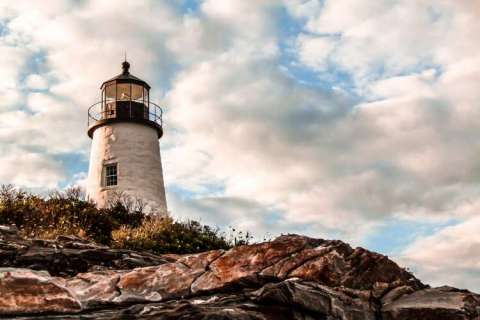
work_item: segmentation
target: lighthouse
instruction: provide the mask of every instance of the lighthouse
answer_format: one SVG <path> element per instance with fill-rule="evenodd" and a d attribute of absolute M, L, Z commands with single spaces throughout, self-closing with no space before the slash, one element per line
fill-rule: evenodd
<path fill-rule="evenodd" d="M 93 105 L 88 110 L 88 136 L 92 139 L 86 195 L 88 200 L 94 202 L 98 208 L 108 207 L 120 197 L 141 203 L 145 213 L 160 216 L 167 215 L 167 210 L 159 141 L 163 134 L 162 119 L 162 109 L 150 100 L 150 86 L 144 81 L 132 75 L 129 70 L 131 65 L 124 60 L 121 74 L 101 84 L 101 100 Z"/>

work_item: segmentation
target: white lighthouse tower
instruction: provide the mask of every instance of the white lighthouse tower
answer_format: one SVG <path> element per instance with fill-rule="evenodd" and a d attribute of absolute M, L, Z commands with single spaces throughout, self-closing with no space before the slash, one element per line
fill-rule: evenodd
<path fill-rule="evenodd" d="M 144 81 L 130 74 L 129 70 L 130 65 L 126 60 L 122 65 L 123 73 L 101 84 L 101 101 L 90 107 L 88 113 L 88 135 L 92 140 L 87 186 L 87 199 L 95 202 L 98 208 L 107 207 L 120 196 L 135 200 L 139 200 L 143 203 L 145 212 L 162 216 L 167 214 L 165 191 L 160 153 L 159 140 L 163 136 L 162 119 L 162 111 L 160 107 L 150 101 L 149 94 L 150 86 Z"/>

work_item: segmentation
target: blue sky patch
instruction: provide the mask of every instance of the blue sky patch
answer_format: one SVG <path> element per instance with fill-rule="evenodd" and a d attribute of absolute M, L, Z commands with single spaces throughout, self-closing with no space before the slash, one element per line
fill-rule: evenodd
<path fill-rule="evenodd" d="M 452 226 L 460 222 L 454 219 L 441 223 L 414 221 L 409 221 L 394 219 L 388 219 L 383 224 L 376 232 L 368 236 L 363 245 L 370 250 L 375 251 L 392 256 L 398 255 L 414 241 L 419 238 L 431 235 L 446 227 Z"/>

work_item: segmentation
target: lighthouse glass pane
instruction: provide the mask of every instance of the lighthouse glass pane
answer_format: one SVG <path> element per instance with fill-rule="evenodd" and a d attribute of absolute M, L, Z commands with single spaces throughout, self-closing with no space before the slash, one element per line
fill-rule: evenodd
<path fill-rule="evenodd" d="M 131 94 L 131 88 L 130 84 L 118 84 L 117 87 L 117 101 L 126 101 L 130 100 Z"/>
<path fill-rule="evenodd" d="M 134 101 L 138 102 L 143 103 L 143 87 L 139 85 L 132 85 L 132 101 Z"/>
<path fill-rule="evenodd" d="M 116 85 L 114 84 L 110 85 L 108 85 L 105 89 L 105 93 L 106 101 L 114 101 L 116 98 Z"/>

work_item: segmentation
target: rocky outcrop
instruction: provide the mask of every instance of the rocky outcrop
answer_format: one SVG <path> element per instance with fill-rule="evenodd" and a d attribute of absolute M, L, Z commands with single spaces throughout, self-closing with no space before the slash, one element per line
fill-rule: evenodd
<path fill-rule="evenodd" d="M 430 319 L 479 319 L 480 297 L 470 292 L 444 287 L 431 289 L 386 257 L 360 248 L 354 249 L 342 242 L 316 239 L 294 235 L 282 236 L 270 242 L 236 247 L 226 251 L 218 250 L 182 256 L 159 256 L 122 250 L 115 250 L 67 237 L 48 242 L 22 239 L 12 230 L 4 227 L 0 232 L 0 263 L 7 268 L 0 268 L 0 316 L 16 316 L 23 315 L 23 319 L 47 318 L 54 319 L 293 319 L 357 320 Z M 84 265 L 81 269 L 69 267 L 68 271 L 60 271 L 56 264 L 70 265 L 79 258 Z M 27 252 L 36 257 L 35 264 L 29 265 L 22 262 Z M 112 256 L 111 262 L 94 256 L 96 252 L 103 257 Z"/>
<path fill-rule="evenodd" d="M 24 239 L 18 236 L 16 227 L 0 226 L 0 267 L 6 267 L 25 268 L 36 270 L 48 271 L 51 275 L 60 276 L 72 276 L 84 272 L 104 270 L 132 269 L 138 267 L 143 267 L 157 265 L 174 261 L 174 259 L 168 256 L 158 256 L 146 253 L 135 252 L 128 250 L 121 250 L 111 249 L 105 246 L 89 242 L 73 236 L 61 236 L 54 240 L 38 240 Z"/>

